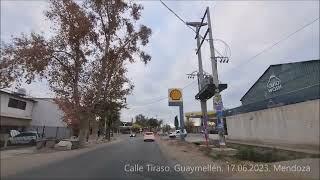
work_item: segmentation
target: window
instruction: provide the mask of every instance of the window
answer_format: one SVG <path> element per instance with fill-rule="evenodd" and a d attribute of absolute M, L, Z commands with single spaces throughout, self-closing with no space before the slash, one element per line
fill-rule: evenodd
<path fill-rule="evenodd" d="M 37 136 L 37 134 L 32 132 L 23 132 L 14 137 L 20 137 L 33 136 Z"/>
<path fill-rule="evenodd" d="M 25 110 L 26 106 L 26 102 L 24 101 L 19 100 L 11 98 L 9 98 L 8 108 L 9 107 L 16 108 L 18 109 Z"/>
<path fill-rule="evenodd" d="M 25 133 L 21 133 L 15 136 L 16 137 L 21 137 L 25 136 Z"/>

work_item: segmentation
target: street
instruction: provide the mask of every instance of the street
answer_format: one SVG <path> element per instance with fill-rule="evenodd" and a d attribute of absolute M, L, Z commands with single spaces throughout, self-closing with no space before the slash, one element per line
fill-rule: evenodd
<path fill-rule="evenodd" d="M 106 147 L 102 147 L 82 154 L 40 167 L 36 167 L 31 170 L 8 177 L 8 179 L 46 179 L 69 178 L 92 179 L 98 178 L 117 179 L 184 179 L 181 175 L 174 171 L 172 167 L 175 163 L 174 161 L 168 159 L 161 151 L 157 143 L 158 142 L 144 142 L 141 135 L 135 138 L 129 138 L 128 135 L 122 135 L 121 138 L 123 140 Z M 162 172 L 157 172 L 156 166 L 161 166 L 165 167 L 170 166 L 170 171 L 163 170 Z"/>

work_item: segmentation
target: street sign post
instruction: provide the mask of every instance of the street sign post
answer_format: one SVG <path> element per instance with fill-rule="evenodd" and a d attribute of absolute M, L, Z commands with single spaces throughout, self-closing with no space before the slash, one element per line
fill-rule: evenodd
<path fill-rule="evenodd" d="M 216 126 L 219 131 L 219 142 L 220 146 L 225 146 L 224 131 L 223 113 L 223 105 L 221 96 L 218 92 L 214 97 L 214 100 L 216 111 L 217 122 L 217 126 Z"/>
<path fill-rule="evenodd" d="M 183 100 L 182 89 L 178 88 L 172 88 L 168 90 L 168 105 L 171 106 L 177 106 L 179 107 L 180 117 L 180 136 L 181 140 L 184 140 L 184 121 L 183 104 Z"/>

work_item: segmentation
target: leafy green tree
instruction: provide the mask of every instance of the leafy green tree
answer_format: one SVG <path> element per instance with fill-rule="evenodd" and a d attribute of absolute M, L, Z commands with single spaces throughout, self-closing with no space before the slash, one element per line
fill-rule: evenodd
<path fill-rule="evenodd" d="M 163 132 L 170 132 L 171 130 L 171 126 L 167 124 L 165 124 L 162 129 L 163 129 Z"/>
<path fill-rule="evenodd" d="M 158 120 L 154 118 L 149 118 L 151 119 L 148 119 L 147 123 L 148 121 L 148 127 L 155 128 L 156 128 L 160 125 L 159 124 Z"/>
<path fill-rule="evenodd" d="M 135 123 L 138 124 L 143 127 L 147 127 L 148 125 L 148 118 L 141 114 L 140 114 L 136 116 L 135 117 Z"/>
<path fill-rule="evenodd" d="M 135 132 L 139 132 L 140 128 L 142 128 L 142 126 L 136 123 L 135 122 L 132 126 L 132 131 Z"/>
<path fill-rule="evenodd" d="M 174 123 L 176 130 L 179 129 L 179 123 L 178 118 L 179 117 L 175 116 Z"/>
<path fill-rule="evenodd" d="M 189 131 L 190 133 L 193 132 L 194 122 L 191 118 L 187 118 L 185 122 L 185 127 L 188 133 Z"/>

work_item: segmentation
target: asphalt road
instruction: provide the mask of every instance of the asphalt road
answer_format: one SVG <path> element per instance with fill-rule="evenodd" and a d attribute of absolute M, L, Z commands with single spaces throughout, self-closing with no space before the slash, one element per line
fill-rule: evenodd
<path fill-rule="evenodd" d="M 175 172 L 173 167 L 176 162 L 167 158 L 161 150 L 156 142 L 144 142 L 142 137 L 130 138 L 127 136 L 121 136 L 122 141 L 99 148 L 86 153 L 44 166 L 39 167 L 4 179 L 137 179 L 141 180 L 146 179 L 171 179 L 173 180 L 184 179 L 182 175 L 177 172 Z"/>

